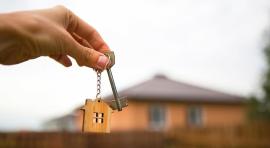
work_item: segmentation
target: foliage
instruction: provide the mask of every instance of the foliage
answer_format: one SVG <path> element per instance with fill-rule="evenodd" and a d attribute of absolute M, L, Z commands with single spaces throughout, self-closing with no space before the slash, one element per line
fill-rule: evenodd
<path fill-rule="evenodd" d="M 253 119 L 259 119 L 266 120 L 270 120 L 270 34 L 267 34 L 267 43 L 264 49 L 264 52 L 267 66 L 266 69 L 264 76 L 262 87 L 263 94 L 262 97 L 260 97 L 252 96 L 249 100 L 249 116 Z M 268 33 L 270 33 L 269 31 Z"/>

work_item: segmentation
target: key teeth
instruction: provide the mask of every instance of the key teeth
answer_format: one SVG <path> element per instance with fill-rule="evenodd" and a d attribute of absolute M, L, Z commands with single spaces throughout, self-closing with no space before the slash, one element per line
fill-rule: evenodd
<path fill-rule="evenodd" d="M 114 100 L 113 99 L 110 103 L 109 101 L 109 106 L 114 110 L 116 110 L 121 111 L 122 109 L 123 108 L 128 106 L 128 102 L 126 98 L 127 97 L 123 97 L 119 99 L 121 104 L 121 110 L 118 110 L 116 103 L 116 101 Z"/>

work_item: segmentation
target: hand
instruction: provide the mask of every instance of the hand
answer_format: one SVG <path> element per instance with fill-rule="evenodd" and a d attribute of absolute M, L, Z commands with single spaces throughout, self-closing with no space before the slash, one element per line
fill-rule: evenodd
<path fill-rule="evenodd" d="M 72 64 L 69 56 L 73 57 L 80 66 L 86 66 L 100 70 L 104 70 L 110 61 L 103 53 L 109 49 L 108 45 L 103 40 L 98 32 L 92 27 L 82 20 L 69 10 L 61 5 L 53 8 L 40 10 L 16 12 L 12 13 L 0 14 L 0 63 L 7 65 L 16 64 L 35 58 L 42 56 L 49 56 L 65 66 L 71 66 Z"/>

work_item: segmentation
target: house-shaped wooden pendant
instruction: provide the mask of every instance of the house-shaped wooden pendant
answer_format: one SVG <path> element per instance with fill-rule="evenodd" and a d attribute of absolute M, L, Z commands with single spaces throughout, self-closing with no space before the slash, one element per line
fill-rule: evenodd
<path fill-rule="evenodd" d="M 87 99 L 85 103 L 85 105 L 82 109 L 84 112 L 83 118 L 83 122 L 82 131 L 85 132 L 90 132 L 109 133 L 110 131 L 110 125 L 112 110 L 109 105 L 106 104 L 106 103 L 99 99 L 94 100 L 88 99 Z"/>

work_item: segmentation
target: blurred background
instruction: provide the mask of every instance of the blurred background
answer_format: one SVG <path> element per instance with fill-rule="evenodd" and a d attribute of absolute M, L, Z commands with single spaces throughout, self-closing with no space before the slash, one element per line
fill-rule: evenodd
<path fill-rule="evenodd" d="M 214 145 L 221 145 L 228 144 L 235 147 L 241 139 L 240 144 L 262 144 L 259 146 L 270 146 L 266 139 L 270 137 L 270 135 L 261 131 L 269 131 L 268 123 L 270 108 L 268 96 L 268 67 L 268 59 L 269 27 L 270 1 L 266 0 L 161 0 L 113 0 L 93 0 L 89 1 L 53 0 L 40 1 L 26 0 L 0 1 L 0 13 L 6 12 L 47 8 L 57 5 L 64 5 L 88 23 L 95 27 L 115 53 L 116 63 L 112 69 L 116 84 L 121 95 L 126 95 L 130 101 L 130 106 L 120 113 L 113 113 L 112 118 L 112 133 L 124 138 L 126 133 L 135 139 L 143 135 L 157 138 L 153 141 L 157 147 L 166 144 L 171 146 L 171 143 L 192 144 L 205 135 L 210 135 L 206 141 L 213 140 Z M 6 135 L 7 133 L 28 132 L 32 131 L 40 133 L 39 137 L 44 138 L 43 131 L 49 132 L 62 131 L 74 132 L 72 136 L 61 132 L 52 134 L 61 137 L 80 136 L 81 116 L 77 109 L 84 104 L 86 98 L 96 98 L 96 74 L 92 69 L 77 66 L 73 59 L 73 67 L 66 68 L 45 56 L 17 65 L 9 66 L 0 65 L 0 133 L 0 138 L 9 136 L 14 140 L 17 135 Z M 111 89 L 106 73 L 102 73 L 102 96 L 110 98 L 111 94 Z M 141 141 L 142 145 L 150 143 L 151 139 L 147 141 Z M 190 133 L 187 137 L 178 133 Z M 203 142 L 196 142 L 200 145 L 208 145 Z M 180 132 L 169 132 L 176 128 Z M 247 131 L 245 129 L 258 129 L 259 130 Z M 108 140 L 110 136 L 101 137 Z M 216 142 L 214 137 L 220 137 Z M 96 136 L 88 135 L 91 139 Z M 220 139 L 228 139 L 225 142 Z M 229 134 L 227 129 L 231 129 Z"/>

